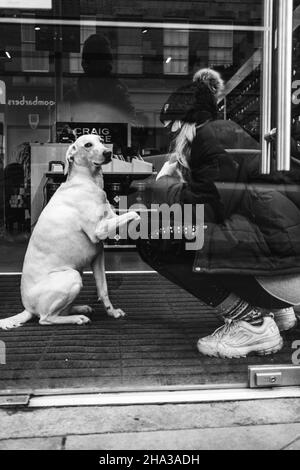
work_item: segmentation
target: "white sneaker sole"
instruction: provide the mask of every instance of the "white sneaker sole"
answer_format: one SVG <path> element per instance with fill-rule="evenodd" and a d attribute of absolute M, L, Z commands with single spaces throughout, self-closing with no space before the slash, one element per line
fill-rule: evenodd
<path fill-rule="evenodd" d="M 207 356 L 213 357 L 228 358 L 230 359 L 235 358 L 239 358 L 246 357 L 251 353 L 262 356 L 267 356 L 276 353 L 282 349 L 283 345 L 283 340 L 280 336 L 276 336 L 272 341 L 270 340 L 264 343 L 260 344 L 241 347 L 237 348 L 233 348 L 226 345 L 224 346 L 219 342 L 217 351 L 211 347 L 208 343 L 199 340 L 197 346 L 199 352 Z"/>

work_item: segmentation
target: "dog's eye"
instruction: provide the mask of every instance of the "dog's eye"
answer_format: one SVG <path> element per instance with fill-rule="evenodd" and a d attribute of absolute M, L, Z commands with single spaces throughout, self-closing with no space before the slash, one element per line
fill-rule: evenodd
<path fill-rule="evenodd" d="M 89 142 L 84 145 L 87 149 L 88 148 L 92 147 L 92 143 Z"/>

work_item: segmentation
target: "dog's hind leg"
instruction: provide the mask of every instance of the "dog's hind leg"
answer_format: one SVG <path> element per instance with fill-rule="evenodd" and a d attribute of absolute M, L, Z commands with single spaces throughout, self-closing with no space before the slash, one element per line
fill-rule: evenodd
<path fill-rule="evenodd" d="M 102 250 L 92 264 L 92 268 L 96 283 L 97 290 L 98 296 L 98 300 L 102 301 L 106 311 L 109 316 L 113 316 L 115 318 L 120 318 L 125 316 L 125 312 L 123 310 L 114 308 L 109 298 L 105 271 L 104 248 Z"/>
<path fill-rule="evenodd" d="M 41 284 L 36 286 L 38 296 L 38 304 L 37 308 L 40 318 L 39 323 L 43 325 L 62 324 L 76 324 L 80 325 L 90 322 L 89 318 L 84 315 L 66 315 L 71 309 L 71 305 L 78 295 L 82 286 L 82 280 L 78 271 L 71 269 L 64 271 L 51 273 Z"/>
<path fill-rule="evenodd" d="M 74 306 L 71 306 L 70 311 L 71 313 L 88 314 L 93 312 L 93 308 L 88 305 L 78 305 Z"/>
<path fill-rule="evenodd" d="M 20 313 L 9 318 L 3 319 L 0 320 L 0 329 L 7 330 L 17 328 L 21 326 L 26 323 L 33 318 L 34 315 L 26 310 L 24 310 L 24 311 Z"/>

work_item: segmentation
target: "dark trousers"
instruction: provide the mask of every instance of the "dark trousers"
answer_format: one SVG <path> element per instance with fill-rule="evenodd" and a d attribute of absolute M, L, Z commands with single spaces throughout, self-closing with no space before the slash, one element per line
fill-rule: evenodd
<path fill-rule="evenodd" d="M 256 280 L 253 276 L 243 276 L 232 274 L 220 275 L 200 274 L 194 273 L 192 269 L 195 253 L 191 252 L 187 252 L 182 255 L 163 255 L 155 250 L 149 240 L 143 240 L 138 242 L 137 247 L 140 255 L 144 261 L 160 274 L 169 280 L 187 291 L 203 302 L 212 307 L 216 307 L 227 298 L 230 293 L 234 293 L 242 299 L 246 301 L 251 305 L 257 307 L 270 310 L 290 307 L 290 305 L 275 298 L 265 291 Z"/>

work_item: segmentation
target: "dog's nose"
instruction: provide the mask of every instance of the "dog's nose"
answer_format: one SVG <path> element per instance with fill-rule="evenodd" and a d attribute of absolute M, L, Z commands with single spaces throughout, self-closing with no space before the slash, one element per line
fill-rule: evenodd
<path fill-rule="evenodd" d="M 112 156 L 112 152 L 109 150 L 105 150 L 104 149 L 103 154 L 105 161 L 105 163 L 107 163 L 111 161 Z"/>

